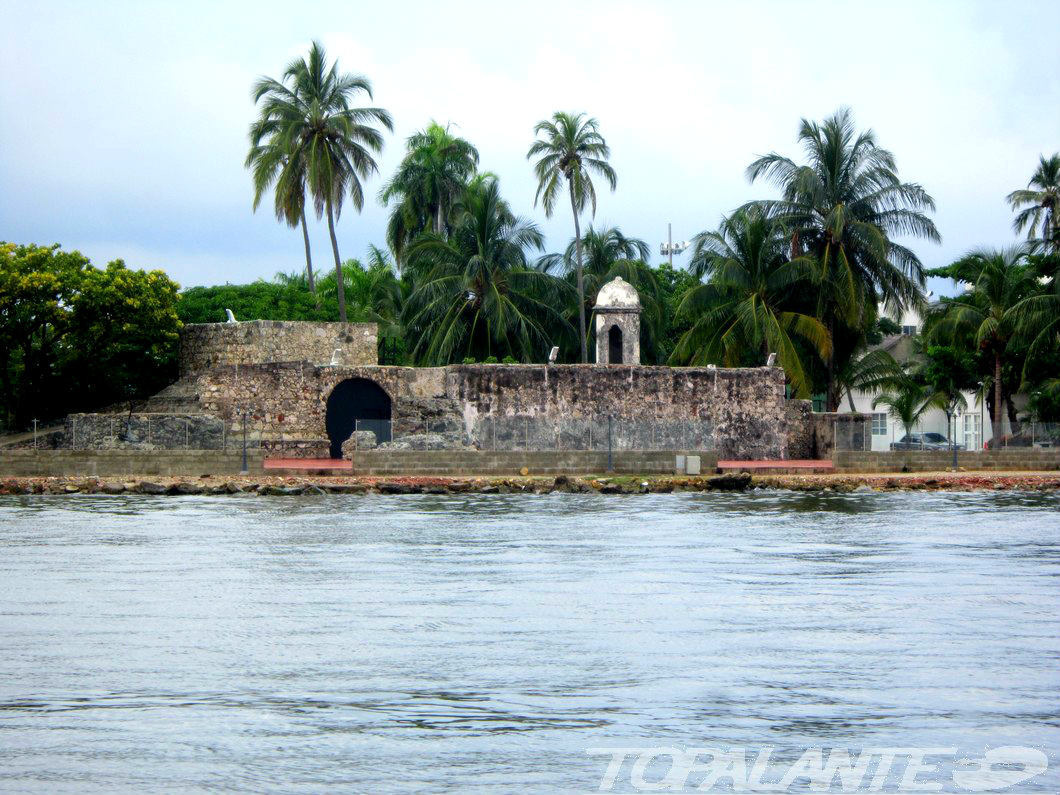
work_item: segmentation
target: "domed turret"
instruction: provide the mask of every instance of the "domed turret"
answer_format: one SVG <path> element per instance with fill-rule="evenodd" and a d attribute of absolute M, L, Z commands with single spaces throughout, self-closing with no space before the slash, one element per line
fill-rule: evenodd
<path fill-rule="evenodd" d="M 594 306 L 597 364 L 619 364 L 634 365 L 639 364 L 639 315 L 641 311 L 639 297 L 635 288 L 619 276 L 601 287 Z"/>

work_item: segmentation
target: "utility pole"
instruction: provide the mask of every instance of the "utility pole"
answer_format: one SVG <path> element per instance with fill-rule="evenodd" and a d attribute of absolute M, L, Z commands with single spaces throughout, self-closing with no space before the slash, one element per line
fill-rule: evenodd
<path fill-rule="evenodd" d="M 38 449 L 37 448 L 37 437 L 38 423 L 38 419 L 35 418 L 32 420 L 33 424 L 33 442 L 34 450 Z"/>

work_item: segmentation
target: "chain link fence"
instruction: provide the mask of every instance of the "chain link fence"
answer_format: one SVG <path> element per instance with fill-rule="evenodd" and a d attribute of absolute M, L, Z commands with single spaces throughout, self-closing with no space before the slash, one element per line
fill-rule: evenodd
<path fill-rule="evenodd" d="M 713 422 L 707 420 L 623 419 L 606 417 L 557 419 L 544 417 L 515 416 L 482 418 L 476 421 L 470 434 L 450 420 L 421 417 L 416 421 L 357 420 L 354 437 L 356 449 L 455 449 L 472 447 L 485 451 L 594 451 L 621 450 L 656 451 L 684 450 L 713 451 L 715 447 Z"/>

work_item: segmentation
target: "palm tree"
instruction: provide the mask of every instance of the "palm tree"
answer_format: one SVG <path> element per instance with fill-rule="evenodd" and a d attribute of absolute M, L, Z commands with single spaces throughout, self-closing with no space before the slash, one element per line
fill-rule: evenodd
<path fill-rule="evenodd" d="M 723 219 L 718 231 L 701 233 L 695 237 L 690 269 L 696 277 L 708 279 L 689 290 L 682 299 L 677 313 L 692 320 L 692 326 L 680 339 L 670 361 L 699 365 L 719 362 L 732 367 L 753 360 L 759 365 L 764 364 L 769 354 L 775 352 L 797 396 L 808 397 L 813 390 L 797 342 L 825 357 L 831 352 L 831 341 L 827 330 L 819 320 L 794 308 L 793 293 L 815 287 L 816 270 L 810 257 L 786 258 L 788 239 L 785 228 L 761 208 L 751 206 Z"/>
<path fill-rule="evenodd" d="M 781 188 L 783 199 L 760 203 L 789 228 L 791 256 L 810 255 L 818 261 L 820 283 L 818 316 L 824 320 L 836 345 L 826 362 L 828 377 L 828 410 L 835 411 L 840 397 L 836 374 L 864 345 L 866 327 L 880 302 L 897 309 L 922 301 L 924 270 L 915 252 L 891 239 L 899 234 L 940 241 L 939 231 L 923 211 L 935 209 L 933 200 L 920 185 L 899 181 L 893 154 L 879 147 L 872 131 L 856 132 L 850 110 L 843 108 L 820 124 L 802 119 L 798 136 L 808 160 L 802 165 L 775 153 L 756 159 L 746 170 L 750 181 L 765 177 Z"/>
<path fill-rule="evenodd" d="M 566 181 L 575 227 L 577 288 L 579 307 L 579 333 L 582 363 L 588 362 L 584 304 L 585 300 L 582 265 L 582 241 L 579 216 L 589 202 L 594 217 L 596 209 L 596 193 L 591 177 L 593 172 L 603 177 L 614 191 L 617 184 L 616 174 L 607 161 L 611 151 L 599 132 L 597 121 L 580 113 L 555 112 L 551 120 L 539 121 L 534 127 L 535 136 L 544 136 L 533 143 L 528 152 L 527 159 L 538 157 L 533 167 L 539 183 L 534 202 L 541 200 L 547 217 L 551 217 L 560 191 L 562 181 Z"/>
<path fill-rule="evenodd" d="M 1041 155 L 1039 164 L 1026 189 L 1016 190 L 1009 194 L 1007 198 L 1013 210 L 1020 210 L 1013 221 L 1014 230 L 1019 233 L 1027 229 L 1028 240 L 1033 240 L 1036 229 L 1041 229 L 1041 244 L 1046 247 L 1051 247 L 1054 252 L 1060 251 L 1060 230 L 1056 227 L 1055 212 L 1060 206 L 1060 153 L 1053 155 L 1048 159 Z"/>
<path fill-rule="evenodd" d="M 339 319 L 347 321 L 341 261 L 334 226 L 347 194 L 358 211 L 363 207 L 363 181 L 379 169 L 372 155 L 382 150 L 383 136 L 372 124 L 393 130 L 391 115 L 384 109 L 372 107 L 351 107 L 350 102 L 360 92 L 372 97 L 371 85 L 366 77 L 339 72 L 337 63 L 328 64 L 324 48 L 314 41 L 307 58 L 294 60 L 285 71 L 282 82 L 263 77 L 254 85 L 254 101 L 262 103 L 260 119 L 263 139 L 267 137 L 287 158 L 277 181 L 295 181 L 282 172 L 287 170 L 304 175 L 305 186 L 312 198 L 318 218 L 326 215 L 335 263 Z"/>
<path fill-rule="evenodd" d="M 253 210 L 256 211 L 266 191 L 275 183 L 274 210 L 277 220 L 286 223 L 292 228 L 300 223 L 303 235 L 306 263 L 306 272 L 309 290 L 316 300 L 316 292 L 309 239 L 305 215 L 305 175 L 301 159 L 294 166 L 288 169 L 289 155 L 273 138 L 275 131 L 267 119 L 262 118 L 252 124 L 250 130 L 251 147 L 245 161 L 245 167 L 252 169 L 254 188 Z"/>
<path fill-rule="evenodd" d="M 930 336 L 949 342 L 959 341 L 963 335 L 969 336 L 977 348 L 993 358 L 994 405 L 992 415 L 992 433 L 995 440 L 1002 438 L 1002 366 L 1009 350 L 1010 343 L 1016 336 L 1028 313 L 1027 298 L 1035 292 L 1035 282 L 1026 261 L 1026 248 L 1018 246 L 1003 250 L 978 250 L 970 253 L 947 268 L 937 271 L 969 286 L 965 293 L 954 298 L 943 298 L 941 306 L 931 323 Z"/>
<path fill-rule="evenodd" d="M 400 261 L 405 250 L 418 234 L 432 228 L 436 235 L 445 235 L 453 206 L 476 171 L 479 160 L 478 150 L 465 139 L 452 135 L 448 129 L 432 121 L 427 128 L 409 137 L 407 141 L 407 153 L 394 176 L 380 191 L 380 199 L 385 205 L 397 200 L 389 220 L 387 234 L 389 246 Z"/>
<path fill-rule="evenodd" d="M 551 343 L 549 330 L 568 325 L 556 308 L 562 303 L 563 282 L 529 266 L 528 251 L 542 248 L 543 236 L 534 224 L 516 216 L 501 197 L 496 178 L 473 182 L 462 201 L 463 210 L 448 239 L 430 231 L 420 236 L 407 252 L 407 272 L 414 287 L 406 311 L 406 326 L 421 332 L 411 352 L 420 361 L 439 365 L 469 357 L 482 358 L 509 354 L 525 362 L 544 354 Z"/>
<path fill-rule="evenodd" d="M 641 353 L 645 361 L 658 361 L 666 320 L 666 310 L 662 287 L 656 272 L 646 264 L 649 254 L 649 246 L 642 240 L 626 237 L 617 226 L 598 231 L 591 227 L 582 236 L 584 302 L 581 307 L 588 317 L 593 311 L 593 298 L 604 284 L 619 276 L 632 285 L 638 292 L 641 302 Z M 576 241 L 572 239 L 563 254 L 553 253 L 540 258 L 536 267 L 541 270 L 558 275 L 571 283 L 570 294 L 573 300 L 569 313 L 572 318 L 577 316 L 576 268 L 577 254 Z"/>
<path fill-rule="evenodd" d="M 836 375 L 841 397 L 845 392 L 851 412 L 857 412 L 852 395 L 855 391 L 868 392 L 884 389 L 890 389 L 904 380 L 905 372 L 891 353 L 880 348 L 867 351 L 859 356 L 850 358 L 841 369 L 837 370 Z"/>
<path fill-rule="evenodd" d="M 939 406 L 939 397 L 913 379 L 907 376 L 888 390 L 880 393 L 873 400 L 873 408 L 883 405 L 887 405 L 889 415 L 902 423 L 906 436 L 910 436 L 915 426 L 929 410 Z"/>

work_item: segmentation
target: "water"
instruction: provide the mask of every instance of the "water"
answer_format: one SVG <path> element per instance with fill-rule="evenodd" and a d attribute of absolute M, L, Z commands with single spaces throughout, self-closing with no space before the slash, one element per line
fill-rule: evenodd
<path fill-rule="evenodd" d="M 585 749 L 610 746 L 773 747 L 792 760 L 807 747 L 952 746 L 974 750 L 1003 745 L 1039 746 L 1053 754 L 1050 769 L 1023 789 L 1057 791 L 1060 738 L 1060 527 L 1055 496 L 1003 493 L 814 495 L 779 493 L 630 496 L 556 495 L 272 498 L 0 497 L 0 792 L 375 791 L 594 791 L 608 762 Z"/>

